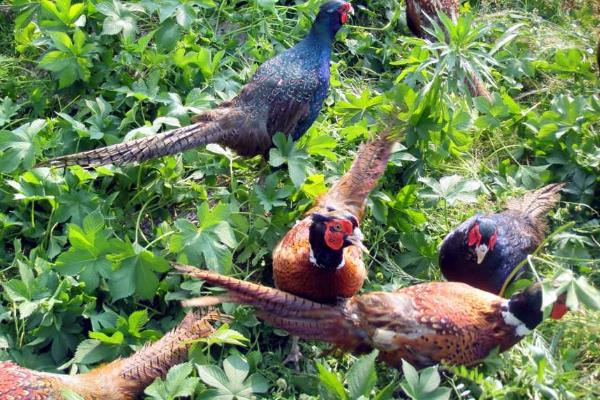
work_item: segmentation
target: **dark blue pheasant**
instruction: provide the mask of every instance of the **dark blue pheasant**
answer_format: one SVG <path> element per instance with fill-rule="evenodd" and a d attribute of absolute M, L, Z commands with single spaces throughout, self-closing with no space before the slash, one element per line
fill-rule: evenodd
<path fill-rule="evenodd" d="M 251 80 L 234 99 L 221 104 L 216 108 L 194 116 L 194 124 L 157 135 L 49 160 L 41 164 L 54 166 L 79 165 L 123 164 L 130 162 L 138 162 L 167 155 L 175 154 L 199 146 L 214 143 L 229 147 L 242 156 L 266 155 L 272 146 L 272 138 L 275 133 L 282 132 L 297 139 L 304 134 L 317 117 L 327 93 L 330 77 L 330 60 L 331 48 L 336 34 L 354 10 L 349 3 L 341 0 L 332 0 L 323 4 L 308 35 L 296 45 L 261 65 Z"/>
<path fill-rule="evenodd" d="M 548 185 L 532 192 L 527 193 L 521 198 L 509 200 L 506 211 L 495 214 L 479 214 L 466 221 L 445 237 L 441 247 L 439 261 L 441 270 L 446 280 L 463 282 L 482 290 L 498 294 L 514 268 L 540 245 L 544 238 L 546 227 L 543 218 L 549 210 L 560 198 L 559 192 L 565 184 L 558 183 Z"/>

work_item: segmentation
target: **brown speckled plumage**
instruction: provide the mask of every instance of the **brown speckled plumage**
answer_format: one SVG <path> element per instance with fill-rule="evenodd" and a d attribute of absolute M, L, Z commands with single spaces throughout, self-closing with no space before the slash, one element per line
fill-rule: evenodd
<path fill-rule="evenodd" d="M 331 217 L 343 218 L 350 215 L 359 222 L 363 219 L 367 196 L 374 187 L 385 170 L 393 142 L 386 131 L 370 142 L 362 144 L 351 167 L 333 186 L 328 192 L 319 197 L 304 219 L 291 228 L 274 250 L 273 257 L 273 271 L 276 286 L 280 289 L 315 301 L 333 303 L 340 297 L 350 297 L 359 291 L 367 274 L 362 258 L 361 250 L 353 244 L 343 249 L 344 267 L 334 270 L 316 267 L 309 259 L 310 255 L 309 231 L 312 221 L 311 215 L 317 213 Z"/>
<path fill-rule="evenodd" d="M 473 364 L 483 359 L 497 346 L 502 351 L 509 349 L 522 338 L 515 326 L 506 323 L 504 314 L 509 308 L 509 301 L 519 302 L 525 310 L 524 315 L 531 316 L 529 330 L 541 322 L 541 289 L 534 286 L 523 305 L 525 294 L 518 294 L 507 300 L 462 283 L 452 282 L 432 282 L 417 285 L 392 292 L 374 292 L 356 296 L 334 305 L 319 304 L 278 290 L 186 266 L 176 265 L 177 271 L 227 289 L 228 293 L 217 300 L 255 306 L 260 317 L 273 325 L 305 339 L 312 339 L 330 343 L 339 348 L 357 353 L 379 349 L 381 359 L 393 366 L 400 367 L 402 358 L 418 366 L 425 366 L 441 362 L 452 364 Z M 189 306 L 204 305 L 208 298 L 197 298 L 183 303 Z"/>
<path fill-rule="evenodd" d="M 183 361 L 193 340 L 208 336 L 215 331 L 210 322 L 220 319 L 219 313 L 211 312 L 203 316 L 196 313 L 189 313 L 179 325 L 156 342 L 145 346 L 128 358 L 116 360 L 84 374 L 72 375 L 63 375 L 40 372 L 27 369 L 10 362 L 0 362 L 0 400 L 64 400 L 65 391 L 72 391 L 87 400 L 128 400 L 137 398 L 156 377 L 164 377 L 170 367 Z"/>

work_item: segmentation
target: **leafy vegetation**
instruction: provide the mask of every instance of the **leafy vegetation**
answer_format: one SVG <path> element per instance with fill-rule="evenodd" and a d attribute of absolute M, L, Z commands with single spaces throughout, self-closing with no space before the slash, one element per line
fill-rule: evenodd
<path fill-rule="evenodd" d="M 417 372 L 407 363 L 400 372 L 375 363 L 375 353 L 362 357 L 324 352 L 322 344 L 300 343 L 305 357 L 298 372 L 281 365 L 289 346 L 286 334 L 258 321 L 250 308 L 226 309 L 236 318 L 232 327 L 246 337 L 226 337 L 227 347 L 197 347 L 188 363 L 173 368 L 165 381 L 157 381 L 145 391 L 149 398 L 171 399 L 194 394 L 199 398 L 322 398 L 343 399 L 409 397 L 414 399 L 477 398 L 600 398 L 600 315 L 577 305 L 598 308 L 600 237 L 600 81 L 593 54 L 600 9 L 593 0 L 475 0 L 464 5 L 456 28 L 443 21 L 451 42 L 431 43 L 408 36 L 402 1 L 354 1 L 357 15 L 338 36 L 332 64 L 332 86 L 319 120 L 297 144 L 279 134 L 267 164 L 258 159 L 245 160 L 218 146 L 151 161 L 139 166 L 59 169 L 33 168 L 36 160 L 111 144 L 189 123 L 190 114 L 233 96 L 261 63 L 296 42 L 307 31 L 319 2 L 260 0 L 238 1 L 190 0 L 132 1 L 18 0 L 0 7 L 0 356 L 39 370 L 83 371 L 130 352 L 168 330 L 183 314 L 178 300 L 201 293 L 202 285 L 168 274 L 169 262 L 176 260 L 267 283 L 271 282 L 270 253 L 277 241 L 327 185 L 349 167 L 357 144 L 378 129 L 377 122 L 393 113 L 406 133 L 389 166 L 380 188 L 371 195 L 364 230 L 369 248 L 369 280 L 364 290 L 386 290 L 440 277 L 436 248 L 446 233 L 478 210 L 498 210 L 507 198 L 552 181 L 568 181 L 560 207 L 549 218 L 553 234 L 526 263 L 535 276 L 555 278 L 573 310 L 561 322 L 546 322 L 513 350 L 474 367 L 432 368 Z M 493 102 L 468 97 L 465 70 L 480 76 L 493 93 Z M 546 285 L 546 301 L 558 292 Z"/>

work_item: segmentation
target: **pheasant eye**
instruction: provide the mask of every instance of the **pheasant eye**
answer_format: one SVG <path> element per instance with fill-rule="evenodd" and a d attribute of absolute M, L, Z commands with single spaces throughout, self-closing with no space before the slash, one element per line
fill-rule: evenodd
<path fill-rule="evenodd" d="M 333 225 L 333 229 L 338 232 L 342 231 L 342 225 L 338 223 L 337 223 Z"/>

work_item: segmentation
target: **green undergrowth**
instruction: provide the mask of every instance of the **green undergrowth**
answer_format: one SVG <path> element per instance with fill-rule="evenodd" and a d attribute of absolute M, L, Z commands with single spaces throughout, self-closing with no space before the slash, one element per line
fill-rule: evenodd
<path fill-rule="evenodd" d="M 600 330 L 597 293 L 588 284 L 600 288 L 600 197 L 600 81 L 594 55 L 600 11 L 594 1 L 484 0 L 465 3 L 457 26 L 447 26 L 451 44 L 430 43 L 409 36 L 402 1 L 355 1 L 356 16 L 338 35 L 332 62 L 332 86 L 318 121 L 296 145 L 280 134 L 268 162 L 242 159 L 218 145 L 134 166 L 55 169 L 33 168 L 36 161 L 147 135 L 188 123 L 190 115 L 234 96 L 262 62 L 298 41 L 309 27 L 319 2 L 262 0 L 66 1 L 15 2 L 0 9 L 0 357 L 40 370 L 83 371 L 129 353 L 166 332 L 184 315 L 178 301 L 206 291 L 198 284 L 169 273 L 172 260 L 272 285 L 270 253 L 276 243 L 327 186 L 348 169 L 359 143 L 379 131 L 379 121 L 393 119 L 404 135 L 378 188 L 370 195 L 364 228 L 369 276 L 363 291 L 390 290 L 423 281 L 442 279 L 437 264 L 438 245 L 448 232 L 476 212 L 500 210 L 508 198 L 551 182 L 567 182 L 560 205 L 549 214 L 550 239 L 526 264 L 533 277 L 559 280 L 578 309 L 559 321 L 548 321 L 512 350 L 473 367 L 436 367 L 417 372 L 407 363 L 400 372 L 375 362 L 375 354 L 358 357 L 333 351 L 319 343 L 303 342 L 299 372 L 282 364 L 290 345 L 288 335 L 259 321 L 249 307 L 225 308 L 235 319 L 215 346 L 198 345 L 189 363 L 173 368 L 165 380 L 155 382 L 145 393 L 149 398 L 168 399 L 191 395 L 201 398 L 385 398 L 442 399 L 448 398 L 555 399 L 600 398 Z M 464 83 L 466 68 L 481 77 L 493 94 L 492 103 L 470 97 Z"/>

